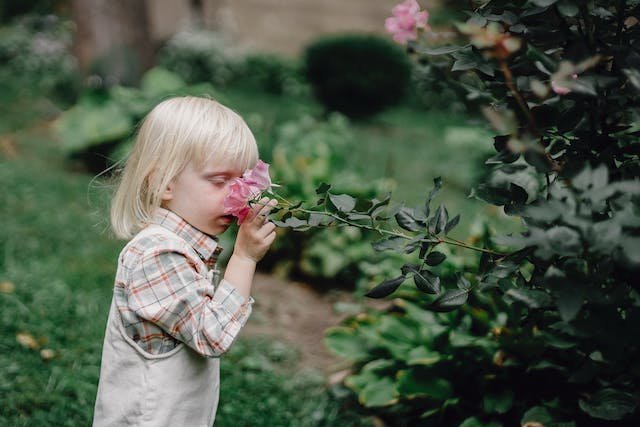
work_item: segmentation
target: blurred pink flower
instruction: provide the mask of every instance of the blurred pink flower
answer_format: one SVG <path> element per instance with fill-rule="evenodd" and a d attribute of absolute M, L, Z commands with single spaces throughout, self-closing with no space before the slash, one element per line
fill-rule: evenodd
<path fill-rule="evenodd" d="M 250 202 L 260 197 L 262 192 L 271 188 L 272 185 L 268 170 L 270 165 L 258 159 L 257 165 L 252 169 L 246 171 L 241 178 L 235 178 L 229 186 L 229 192 L 225 198 L 224 203 L 225 213 L 230 214 L 238 218 L 238 224 L 242 224 L 250 210 Z"/>
<path fill-rule="evenodd" d="M 415 40 L 417 37 L 417 28 L 423 28 L 429 30 L 427 23 L 429 15 L 428 10 L 420 11 L 420 7 L 416 0 L 407 0 L 395 6 L 392 10 L 392 17 L 385 19 L 385 27 L 387 31 L 393 34 L 393 39 L 399 43 L 404 44 L 409 40 Z"/>
<path fill-rule="evenodd" d="M 565 95 L 569 93 L 571 89 L 562 86 L 557 83 L 555 82 L 557 81 L 552 80 L 551 83 L 552 91 L 559 95 Z"/>
<path fill-rule="evenodd" d="M 551 80 L 551 85 L 553 92 L 554 92 L 559 95 L 565 95 L 572 91 L 571 90 L 571 89 L 562 85 L 561 82 L 557 82 L 556 80 Z M 576 73 L 574 73 L 570 75 L 572 79 L 575 80 L 579 77 Z"/>
<path fill-rule="evenodd" d="M 242 179 L 249 185 L 254 186 L 258 188 L 262 191 L 269 189 L 272 185 L 271 180 L 269 174 L 269 165 L 261 160 L 258 160 L 257 164 L 253 169 L 246 171 L 243 175 Z"/>

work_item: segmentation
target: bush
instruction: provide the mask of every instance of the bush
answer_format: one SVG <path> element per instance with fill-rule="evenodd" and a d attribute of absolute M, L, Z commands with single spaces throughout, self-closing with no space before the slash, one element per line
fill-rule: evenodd
<path fill-rule="evenodd" d="M 245 57 L 238 67 L 234 76 L 234 82 L 264 92 L 276 95 L 299 95 L 304 91 L 305 87 L 300 67 L 296 62 L 271 54 L 250 54 Z"/>
<path fill-rule="evenodd" d="M 156 104 L 168 96 L 191 95 L 200 96 L 207 95 L 222 99 L 209 83 L 189 85 L 177 75 L 157 66 L 146 72 L 142 79 L 140 88 L 119 86 L 98 90 L 89 90 L 82 94 L 77 104 L 60 115 L 54 123 L 54 131 L 62 144 L 62 148 L 70 158 L 79 159 L 85 168 L 94 173 L 101 172 L 126 156 L 136 125 Z"/>
<path fill-rule="evenodd" d="M 158 65 L 176 73 L 188 83 L 208 82 L 218 86 L 226 84 L 232 79 L 236 61 L 229 53 L 229 47 L 222 36 L 215 32 L 203 30 L 191 30 L 178 33 L 168 40 L 158 53 Z"/>
<path fill-rule="evenodd" d="M 395 45 L 389 41 L 372 35 L 361 35 L 354 34 L 328 37 L 317 40 L 306 48 L 304 58 L 307 77 L 318 100 L 330 110 L 338 111 L 352 118 L 365 118 L 399 102 L 402 98 L 410 78 L 410 64 L 405 54 Z"/>
<path fill-rule="evenodd" d="M 391 311 L 357 317 L 327 335 L 330 347 L 357 363 L 346 384 L 358 394 L 362 404 L 383 414 L 392 425 L 437 425 L 498 426 L 531 424 L 553 426 L 634 426 L 640 424 L 640 350 L 635 333 L 640 327 L 640 157 L 637 97 L 640 92 L 638 1 L 532 0 L 528 1 L 494 0 L 469 13 L 469 20 L 458 28 L 472 43 L 462 46 L 431 47 L 419 42 L 411 44 L 411 51 L 425 57 L 451 56 L 450 77 L 459 80 L 461 72 L 477 76 L 474 84 L 463 84 L 472 99 L 492 104 L 482 110 L 497 132 L 493 142 L 497 153 L 486 162 L 491 173 L 472 195 L 522 219 L 525 232 L 480 241 L 483 255 L 475 268 L 461 268 L 455 280 L 437 266 L 449 257 L 440 249 L 450 225 L 446 209 L 440 209 L 429 219 L 429 197 L 424 208 L 393 210 L 403 238 L 393 235 L 380 247 L 410 252 L 420 249 L 421 264 L 404 264 L 398 277 L 384 281 L 368 294 L 379 298 L 397 291 L 405 297 L 405 281 L 411 279 L 423 294 L 412 299 L 417 307 L 401 299 Z M 351 205 L 341 213 L 348 218 L 357 214 Z M 434 315 L 425 311 L 454 311 L 458 312 Z"/>
<path fill-rule="evenodd" d="M 76 58 L 71 54 L 72 34 L 72 23 L 61 19 L 53 15 L 42 16 L 32 15 L 27 15 L 16 19 L 10 25 L 0 28 L 0 86 L 3 92 L 21 90 L 52 96 L 61 101 L 66 102 L 74 101 L 78 91 L 77 78 L 78 74 Z"/>

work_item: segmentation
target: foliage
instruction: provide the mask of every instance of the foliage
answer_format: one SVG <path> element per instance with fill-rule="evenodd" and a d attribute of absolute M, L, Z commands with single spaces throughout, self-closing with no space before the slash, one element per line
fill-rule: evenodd
<path fill-rule="evenodd" d="M 55 122 L 55 131 L 62 144 L 63 149 L 70 155 L 81 158 L 92 172 L 100 172 L 114 162 L 123 158 L 128 149 L 127 142 L 132 135 L 137 124 L 157 103 L 167 96 L 186 95 L 207 95 L 212 96 L 217 93 L 209 83 L 203 83 L 189 86 L 177 75 L 164 69 L 157 67 L 146 72 L 142 79 L 140 88 L 118 86 L 84 93 L 77 104 L 62 114 Z"/>
<path fill-rule="evenodd" d="M 494 142 L 497 154 L 486 162 L 492 173 L 472 194 L 522 219 L 526 231 L 483 242 L 484 247 L 473 247 L 483 254 L 472 278 L 459 274 L 454 282 L 433 268 L 447 258 L 439 245 L 472 246 L 446 236 L 455 223 L 443 206 L 430 211 L 431 192 L 424 205 L 413 208 L 389 205 L 388 200 L 362 199 L 333 191 L 328 184 L 319 186 L 317 207 L 290 207 L 280 225 L 301 229 L 341 223 L 380 233 L 383 237 L 373 248 L 412 254 L 419 250 L 419 264 L 409 258 L 402 268 L 370 291 L 368 296 L 383 297 L 397 291 L 410 278 L 420 293 L 420 308 L 437 312 L 452 311 L 468 302 L 463 311 L 500 321 L 496 331 L 472 325 L 475 319 L 449 323 L 450 317 L 436 318 L 450 336 L 478 334 L 473 340 L 486 344 L 480 363 L 476 353 L 457 355 L 463 377 L 451 379 L 457 369 L 435 363 L 433 369 L 413 368 L 407 358 L 420 343 L 436 353 L 428 357 L 445 358 L 452 352 L 443 337 L 423 336 L 423 323 L 433 324 L 433 317 L 417 322 L 393 311 L 382 315 L 372 326 L 363 321 L 342 332 L 359 362 L 347 384 L 358 393 L 363 405 L 389 407 L 384 413 L 398 425 L 407 413 L 467 425 L 511 425 L 528 422 L 570 425 L 636 425 L 639 420 L 640 350 L 632 333 L 640 324 L 640 295 L 636 278 L 640 265 L 640 171 L 637 96 L 640 87 L 638 39 L 640 33 L 638 1 L 579 1 L 565 0 L 497 1 L 484 2 L 458 30 L 471 41 L 465 46 L 432 46 L 418 41 L 408 48 L 422 58 L 450 56 L 448 74 L 469 92 L 470 101 L 490 103 L 483 111 L 497 132 Z M 485 393 L 468 396 L 463 383 L 472 377 L 481 381 Z M 431 378 L 444 379 L 436 385 Z"/>
<path fill-rule="evenodd" d="M 296 96 L 304 92 L 306 87 L 300 67 L 296 62 L 273 54 L 248 54 L 237 66 L 233 77 L 234 83 L 241 85 L 250 87 L 258 91 L 278 95 Z"/>
<path fill-rule="evenodd" d="M 335 110 L 354 118 L 363 118 L 374 114 L 400 101 L 408 83 L 410 75 L 410 68 L 408 60 L 401 50 L 390 42 L 377 36 L 352 34 L 327 37 L 316 40 L 306 48 L 304 58 L 307 77 L 318 100 L 331 110 Z"/>
<path fill-rule="evenodd" d="M 412 69 L 412 90 L 411 97 L 417 101 L 417 104 L 427 109 L 431 109 L 446 110 L 454 112 L 463 112 L 467 110 L 464 100 L 466 94 L 463 90 L 452 85 L 447 79 L 443 79 L 439 71 L 438 66 L 432 63 L 424 63 L 417 62 Z"/>
<path fill-rule="evenodd" d="M 316 187 L 331 178 L 341 190 L 364 197 L 371 197 L 389 190 L 392 182 L 381 180 L 364 183 L 345 167 L 342 154 L 354 141 L 353 131 L 344 117 L 338 114 L 332 114 L 325 123 L 305 115 L 297 120 L 284 123 L 279 129 L 272 153 L 273 180 L 277 183 L 292 183 L 282 187 L 279 196 L 294 200 L 309 200 L 316 195 Z M 281 230 L 279 237 L 263 262 L 266 267 L 274 266 L 281 272 L 301 276 L 313 281 L 331 282 L 335 284 L 350 287 L 361 274 L 359 263 L 369 258 L 371 237 L 357 229 L 333 229 L 324 231 L 312 230 L 303 234 L 293 233 L 288 230 Z"/>
<path fill-rule="evenodd" d="M 229 53 L 230 49 L 226 40 L 218 33 L 206 30 L 186 30 L 176 34 L 165 43 L 158 53 L 157 64 L 177 74 L 188 83 L 195 83 L 208 82 L 218 86 L 228 83 L 234 76 L 236 59 Z"/>
<path fill-rule="evenodd" d="M 35 93 L 48 95 L 65 102 L 73 101 L 77 92 L 77 66 L 76 61 L 71 52 L 72 34 L 72 23 L 52 15 L 43 16 L 31 15 L 26 15 L 16 19 L 9 25 L 0 28 L 0 79 L 3 91 L 14 91 L 18 88 L 29 93 Z"/>

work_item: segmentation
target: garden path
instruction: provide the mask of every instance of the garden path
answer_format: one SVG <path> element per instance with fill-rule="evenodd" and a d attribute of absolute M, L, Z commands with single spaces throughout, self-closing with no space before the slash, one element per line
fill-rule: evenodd
<path fill-rule="evenodd" d="M 323 341 L 325 330 L 329 327 L 336 325 L 348 315 L 335 312 L 334 307 L 335 302 L 353 302 L 352 292 L 335 290 L 322 293 L 305 283 L 284 280 L 271 275 L 258 273 L 254 282 L 253 295 L 255 301 L 253 313 L 243 332 L 243 336 L 271 336 L 275 339 L 296 349 L 299 353 L 301 367 L 320 370 L 328 374 L 350 366 L 348 362 L 333 355 L 326 348 Z"/>

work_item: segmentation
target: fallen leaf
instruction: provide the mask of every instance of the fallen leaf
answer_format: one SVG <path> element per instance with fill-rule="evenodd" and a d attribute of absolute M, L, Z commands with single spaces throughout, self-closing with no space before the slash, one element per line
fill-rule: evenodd
<path fill-rule="evenodd" d="M 0 282 L 0 293 L 7 293 L 5 294 L 13 293 L 15 289 L 15 285 L 11 282 L 7 281 L 4 281 Z"/>
<path fill-rule="evenodd" d="M 45 348 L 40 351 L 40 355 L 43 360 L 48 361 L 53 359 L 57 356 L 57 352 L 51 349 Z"/>
<path fill-rule="evenodd" d="M 2 136 L 4 137 L 0 137 L 0 151 L 7 159 L 11 159 L 15 158 L 17 154 L 17 150 L 14 138 L 6 136 Z"/>
<path fill-rule="evenodd" d="M 19 333 L 17 334 L 16 335 L 16 339 L 18 343 L 24 347 L 29 349 L 36 350 L 40 348 L 40 344 L 31 334 L 27 333 Z"/>

